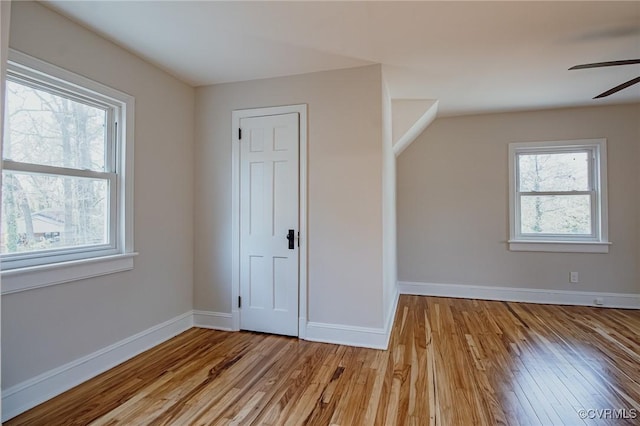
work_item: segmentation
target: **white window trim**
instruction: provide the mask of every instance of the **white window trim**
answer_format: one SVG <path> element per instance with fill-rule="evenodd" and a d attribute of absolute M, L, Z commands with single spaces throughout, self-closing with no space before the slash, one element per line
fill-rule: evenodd
<path fill-rule="evenodd" d="M 508 241 L 510 251 L 519 251 L 565 252 L 572 253 L 608 253 L 610 244 L 608 237 L 608 205 L 607 182 L 607 160 L 606 139 L 591 139 L 556 141 L 509 143 L 509 211 L 510 237 Z M 591 177 L 595 201 L 592 205 L 593 232 L 591 236 L 570 237 L 559 235 L 552 235 L 530 236 L 520 234 L 519 213 L 519 205 L 517 195 L 518 172 L 516 163 L 518 154 L 524 152 L 538 152 L 545 151 L 545 148 L 552 150 L 559 150 L 565 148 L 569 150 L 576 150 L 583 149 L 593 152 L 593 162 L 590 173 L 594 170 L 600 172 Z"/>
<path fill-rule="evenodd" d="M 7 294 L 128 270 L 133 269 L 133 257 L 138 254 L 134 251 L 133 197 L 135 98 L 127 94 L 67 70 L 10 48 L 8 58 L 8 69 L 19 73 L 23 71 L 28 75 L 36 76 L 41 80 L 50 82 L 60 87 L 106 99 L 118 104 L 123 119 L 119 123 L 120 148 L 117 169 L 116 192 L 118 199 L 116 217 L 118 228 L 115 238 L 116 246 L 113 250 L 103 251 L 105 255 L 71 260 L 61 255 L 59 262 L 34 266 L 20 267 L 2 271 L 2 294 Z"/>
<path fill-rule="evenodd" d="M 95 277 L 133 269 L 133 259 L 138 253 L 132 252 L 118 255 L 97 257 L 30 267 L 2 271 L 2 295 L 25 291 Z"/>

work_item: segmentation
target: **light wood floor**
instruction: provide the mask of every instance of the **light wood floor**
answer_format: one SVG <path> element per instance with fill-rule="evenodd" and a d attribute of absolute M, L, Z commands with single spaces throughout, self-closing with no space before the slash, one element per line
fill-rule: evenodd
<path fill-rule="evenodd" d="M 8 422 L 7 425 L 110 425 L 114 424 L 195 425 L 213 424 L 370 425 L 485 425 L 506 424 L 520 425 L 640 424 L 640 311 L 554 306 L 411 296 L 401 296 L 388 352 L 301 341 L 296 339 L 245 332 L 235 333 L 193 329 Z M 609 419 L 582 420 L 578 413 L 585 408 L 589 417 L 608 415 Z M 637 409 L 637 419 L 616 419 L 612 417 L 634 417 Z"/>

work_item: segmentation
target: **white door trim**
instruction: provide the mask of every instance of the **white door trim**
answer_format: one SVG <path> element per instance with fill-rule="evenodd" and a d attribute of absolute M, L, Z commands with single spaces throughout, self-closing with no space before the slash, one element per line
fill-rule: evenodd
<path fill-rule="evenodd" d="M 232 111 L 232 298 L 231 302 L 232 310 L 232 329 L 236 331 L 240 330 L 240 310 L 238 306 L 238 299 L 240 295 L 240 226 L 239 222 L 240 212 L 240 152 L 239 139 L 240 119 L 250 117 L 298 113 L 300 118 L 299 129 L 299 180 L 299 230 L 300 234 L 299 243 L 299 318 L 298 337 L 305 338 L 307 318 L 307 183 L 307 104 L 249 109 Z"/>

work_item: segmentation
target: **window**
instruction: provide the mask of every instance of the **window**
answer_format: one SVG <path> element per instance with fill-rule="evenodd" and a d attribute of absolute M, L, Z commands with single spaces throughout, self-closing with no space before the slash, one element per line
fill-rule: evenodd
<path fill-rule="evenodd" d="M 129 258 L 128 264 L 132 267 L 130 255 L 133 251 L 132 226 L 132 211 L 133 97 L 18 52 L 11 51 L 7 70 L 4 131 L 2 154 L 2 229 L 0 236 L 3 278 L 3 292 L 7 292 L 5 275 L 42 270 L 45 266 L 72 267 L 81 261 L 86 266 L 87 261 L 106 260 L 112 263 L 119 256 Z M 65 281 L 87 277 L 66 274 Z M 35 279 L 30 284 L 48 284 Z M 21 290 L 23 284 L 9 290 Z"/>
<path fill-rule="evenodd" d="M 510 170 L 510 249 L 515 251 L 608 252 L 608 244 L 606 178 L 606 139 L 523 143 L 509 144 Z"/>

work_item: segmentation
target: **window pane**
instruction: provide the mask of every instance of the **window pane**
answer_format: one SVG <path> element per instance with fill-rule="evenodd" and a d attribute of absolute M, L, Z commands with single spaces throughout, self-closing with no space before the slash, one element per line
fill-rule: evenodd
<path fill-rule="evenodd" d="M 2 253 L 31 252 L 42 250 L 104 244 L 109 242 L 108 231 L 109 182 L 107 180 L 30 174 L 5 171 L 3 175 L 2 196 L 2 231 L 0 243 Z"/>
<path fill-rule="evenodd" d="M 591 235 L 591 197 L 587 195 L 566 195 L 562 196 L 521 196 L 521 234 L 549 234 L 572 235 Z"/>
<path fill-rule="evenodd" d="M 589 183 L 589 152 L 575 152 L 544 154 L 518 154 L 520 188 L 521 192 L 539 191 L 585 191 L 590 190 Z"/>
<path fill-rule="evenodd" d="M 106 111 L 44 90 L 36 89 L 8 80 L 6 94 L 7 109 L 5 120 L 5 135 L 3 151 L 3 158 L 19 162 L 96 171 L 105 171 Z"/>

